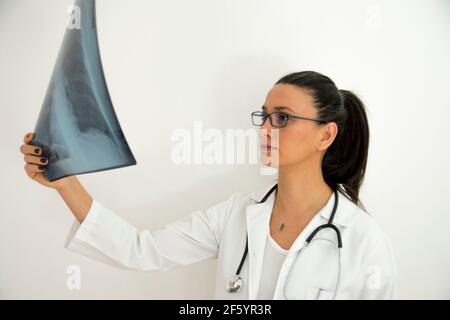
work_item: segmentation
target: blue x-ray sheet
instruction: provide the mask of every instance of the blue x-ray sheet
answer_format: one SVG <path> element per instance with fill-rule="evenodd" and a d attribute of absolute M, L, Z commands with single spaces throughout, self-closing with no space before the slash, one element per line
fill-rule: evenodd
<path fill-rule="evenodd" d="M 129 147 L 118 121 L 109 95 L 104 76 L 99 52 L 96 28 L 95 5 L 95 0 L 77 0 L 74 5 L 70 23 L 67 27 L 41 110 L 34 130 L 35 136 L 30 143 L 42 148 L 44 157 L 50 159 L 44 173 L 50 182 L 67 176 L 105 170 L 134 165 L 136 161 Z"/>

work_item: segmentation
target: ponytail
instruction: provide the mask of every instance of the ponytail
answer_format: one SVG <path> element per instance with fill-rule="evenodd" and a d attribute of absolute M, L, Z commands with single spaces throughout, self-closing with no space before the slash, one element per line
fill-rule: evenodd
<path fill-rule="evenodd" d="M 345 192 L 351 201 L 365 210 L 359 198 L 359 191 L 363 181 L 366 169 L 368 155 L 369 137 L 369 130 L 367 117 L 363 103 L 353 92 L 346 90 L 339 90 L 343 103 L 346 115 L 343 127 L 338 129 L 338 134 L 332 145 L 327 149 L 322 162 L 322 168 L 324 179 L 328 185 L 334 189 L 339 189 Z"/>
<path fill-rule="evenodd" d="M 359 198 L 359 191 L 364 178 L 367 163 L 369 142 L 369 127 L 364 104 L 355 94 L 347 90 L 339 90 L 329 77 L 313 71 L 303 71 L 286 75 L 276 82 L 276 84 L 283 83 L 294 85 L 301 88 L 309 89 L 314 99 L 314 103 L 317 110 L 318 118 L 326 122 L 335 122 L 338 128 L 338 132 L 335 139 L 325 152 L 322 162 L 322 172 L 325 182 L 334 190 L 339 190 L 350 200 L 358 206 L 365 210 Z"/>

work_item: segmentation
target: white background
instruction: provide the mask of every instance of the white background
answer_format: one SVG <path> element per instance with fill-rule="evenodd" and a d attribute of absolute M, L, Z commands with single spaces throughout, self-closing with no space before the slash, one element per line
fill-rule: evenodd
<path fill-rule="evenodd" d="M 194 120 L 201 120 L 205 129 L 251 128 L 249 113 L 259 108 L 273 83 L 289 71 L 314 70 L 330 76 L 339 88 L 354 90 L 367 105 L 371 134 L 368 168 L 361 195 L 363 201 L 392 239 L 397 259 L 399 298 L 450 299 L 450 209 L 446 202 L 450 194 L 449 151 L 450 79 L 450 1 L 361 1 L 237 0 L 143 1 L 99 0 L 97 6 L 98 33 L 104 70 L 114 107 L 125 135 L 137 160 L 137 166 L 78 176 L 93 197 L 140 229 L 158 227 L 223 200 L 235 191 L 247 192 L 260 188 L 269 178 L 260 176 L 256 165 L 174 165 L 170 159 L 172 131 L 182 128 L 192 130 Z M 56 191 L 42 187 L 27 177 L 19 148 L 25 134 L 34 128 L 65 29 L 67 7 L 73 1 L 49 0 L 0 0 L 0 135 L 2 139 L 0 193 L 0 298 L 7 299 L 189 298 L 213 298 L 215 261 L 211 260 L 164 273 L 122 271 L 64 250 L 65 237 L 74 218 Z M 81 290 L 68 290 L 66 268 L 77 264 L 81 269 Z"/>

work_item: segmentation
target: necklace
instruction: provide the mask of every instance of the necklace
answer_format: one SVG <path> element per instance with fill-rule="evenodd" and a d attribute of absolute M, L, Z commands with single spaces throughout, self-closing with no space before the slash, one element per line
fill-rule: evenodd
<path fill-rule="evenodd" d="M 279 221 L 277 228 L 278 231 L 283 231 L 283 230 L 285 227 L 285 223 L 283 221 Z"/>

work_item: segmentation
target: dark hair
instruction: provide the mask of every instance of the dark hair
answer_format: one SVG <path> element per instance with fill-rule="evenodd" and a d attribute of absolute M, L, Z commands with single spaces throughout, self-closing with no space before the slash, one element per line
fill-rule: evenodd
<path fill-rule="evenodd" d="M 319 119 L 328 122 L 335 122 L 338 128 L 338 132 L 336 138 L 326 151 L 322 161 L 322 171 L 325 182 L 334 190 L 339 190 L 351 201 L 365 210 L 359 198 L 359 191 L 365 175 L 368 154 L 369 140 L 369 130 L 367 117 L 363 103 L 353 92 L 346 90 L 339 90 L 330 78 L 317 72 L 311 71 L 303 71 L 286 75 L 279 79 L 275 84 L 290 84 L 306 90 L 311 94 Z"/>

